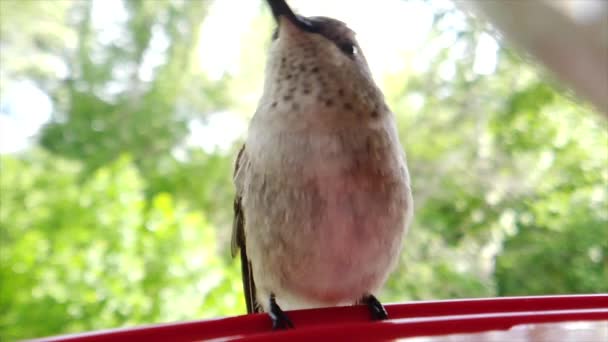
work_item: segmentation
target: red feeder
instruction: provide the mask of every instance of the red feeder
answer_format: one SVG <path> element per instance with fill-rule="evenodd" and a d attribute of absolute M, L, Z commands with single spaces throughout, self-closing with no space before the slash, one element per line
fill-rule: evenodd
<path fill-rule="evenodd" d="M 35 341 L 95 342 L 108 341 L 127 341 L 131 342 L 225 340 L 268 341 L 295 341 L 326 340 L 370 341 L 415 338 L 419 341 L 608 341 L 608 294 L 578 295 L 523 297 L 511 297 L 415 302 L 385 305 L 390 319 L 379 322 L 370 322 L 368 309 L 363 306 L 340 307 L 306 310 L 290 311 L 289 315 L 296 328 L 282 331 L 271 331 L 271 321 L 265 313 L 216 319 L 92 332 L 39 339 Z"/>

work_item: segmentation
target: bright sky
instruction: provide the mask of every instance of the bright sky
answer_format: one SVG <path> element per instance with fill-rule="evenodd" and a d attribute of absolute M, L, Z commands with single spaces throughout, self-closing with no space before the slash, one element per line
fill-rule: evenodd
<path fill-rule="evenodd" d="M 426 35 L 432 25 L 433 13 L 431 7 L 417 0 L 412 1 L 396 0 L 383 0 L 380 5 L 376 4 L 370 11 L 370 2 L 342 0 L 291 0 L 290 5 L 297 12 L 307 16 L 321 15 L 337 18 L 347 23 L 357 34 L 358 40 L 369 61 L 371 69 L 378 75 L 388 72 L 393 68 L 403 66 L 403 59 L 399 58 L 401 53 L 415 48 L 425 41 Z M 202 34 L 202 45 L 207 52 L 218 50 L 223 52 L 219 54 L 206 55 L 201 65 L 212 75 L 219 77 L 224 70 L 229 70 L 238 60 L 240 45 L 235 43 L 249 28 L 259 6 L 259 1 L 223 0 L 214 3 L 210 11 L 210 17 L 205 24 Z M 436 8 L 451 7 L 450 0 L 440 0 L 435 3 Z M 230 23 L 226 23 L 226 18 L 231 18 Z M 240 8 L 237 13 L 234 8 Z M 216 32 L 223 32 L 219 36 Z"/>
<path fill-rule="evenodd" d="M 381 79 L 383 75 L 400 70 L 404 67 L 404 55 L 418 56 L 413 61 L 413 67 L 425 68 L 429 57 L 417 53 L 426 41 L 428 32 L 431 28 L 434 11 L 441 8 L 452 8 L 451 0 L 435 0 L 431 5 L 418 0 L 385 0 L 374 2 L 346 0 L 291 0 L 290 5 L 298 12 L 304 15 L 320 15 L 334 17 L 346 22 L 355 32 L 376 79 Z M 201 55 L 201 67 L 212 78 L 220 78 L 225 71 L 238 70 L 242 44 L 238 43 L 250 28 L 252 21 L 258 13 L 259 0 L 215 0 L 202 28 L 200 47 L 206 52 Z M 0 153 L 16 152 L 25 148 L 42 125 L 49 120 L 53 105 L 46 96 L 32 84 L 23 82 L 16 85 L 3 95 L 0 110 Z M 206 125 L 194 121 L 190 126 L 192 135 L 187 139 L 187 144 L 200 146 L 207 150 L 224 147 L 243 134 L 246 128 L 243 116 L 229 111 L 225 111 L 210 116 Z M 120 0 L 94 0 L 93 26 L 101 32 L 100 41 L 115 42 L 123 36 L 119 25 L 127 19 Z M 491 74 L 495 69 L 497 44 L 491 36 L 483 36 L 476 51 L 475 73 Z M 162 52 L 168 43 L 162 32 L 153 31 L 153 48 L 139 72 L 141 79 L 149 79 L 153 66 L 163 63 Z M 445 70 L 445 77 L 450 77 L 451 70 Z M 120 86 L 115 86 L 114 91 L 121 91 Z"/>

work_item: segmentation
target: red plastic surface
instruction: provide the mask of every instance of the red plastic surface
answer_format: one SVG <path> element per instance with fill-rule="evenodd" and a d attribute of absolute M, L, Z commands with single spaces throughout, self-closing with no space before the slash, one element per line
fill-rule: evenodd
<path fill-rule="evenodd" d="M 285 331 L 272 332 L 270 320 L 266 314 L 247 315 L 217 319 L 102 331 L 40 339 L 39 341 L 74 341 L 195 341 L 215 339 L 223 340 L 274 341 L 307 341 L 320 338 L 331 340 L 341 339 L 366 341 L 421 336 L 432 336 L 483 332 L 497 330 L 508 330 L 518 325 L 569 322 L 589 322 L 604 321 L 608 324 L 608 294 L 586 295 L 524 297 L 511 297 L 433 301 L 386 305 L 390 319 L 382 322 L 370 322 L 367 307 L 359 306 L 292 311 L 288 314 L 297 328 Z"/>

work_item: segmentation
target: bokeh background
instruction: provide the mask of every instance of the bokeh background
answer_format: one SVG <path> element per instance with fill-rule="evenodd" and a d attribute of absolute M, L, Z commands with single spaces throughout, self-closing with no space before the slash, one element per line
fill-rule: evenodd
<path fill-rule="evenodd" d="M 1 0 L 0 5 L 0 202 L 0 337 L 2 341 L 80 331 L 242 314 L 245 310 L 238 263 L 229 253 L 233 189 L 231 179 L 233 162 L 262 89 L 265 55 L 274 21 L 262 1 L 244 0 L 91 0 Z M 491 296 L 608 292 L 608 121 L 586 104 L 582 103 L 529 58 L 504 45 L 488 24 L 459 10 L 451 1 L 398 0 L 366 1 L 292 0 L 291 5 L 305 15 L 325 15 L 340 18 L 355 29 L 376 78 L 398 118 L 400 135 L 409 160 L 416 206 L 415 221 L 407 237 L 399 265 L 379 297 L 385 302 Z"/>

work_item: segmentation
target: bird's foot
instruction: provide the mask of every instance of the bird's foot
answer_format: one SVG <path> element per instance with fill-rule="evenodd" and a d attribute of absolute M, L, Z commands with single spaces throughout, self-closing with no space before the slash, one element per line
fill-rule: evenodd
<path fill-rule="evenodd" d="M 271 293 L 270 298 L 270 306 L 269 315 L 272 321 L 272 330 L 276 330 L 292 328 L 295 327 L 287 315 L 280 307 L 276 302 L 275 295 Z"/>
<path fill-rule="evenodd" d="M 360 302 L 367 305 L 371 315 L 372 320 L 383 320 L 388 319 L 388 314 L 384 307 L 378 300 L 374 295 L 369 294 L 363 297 Z"/>

